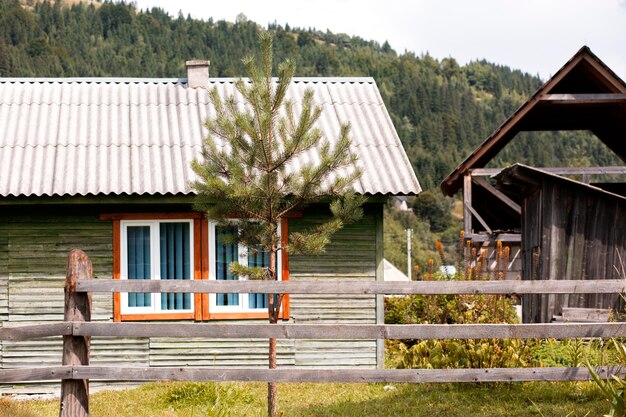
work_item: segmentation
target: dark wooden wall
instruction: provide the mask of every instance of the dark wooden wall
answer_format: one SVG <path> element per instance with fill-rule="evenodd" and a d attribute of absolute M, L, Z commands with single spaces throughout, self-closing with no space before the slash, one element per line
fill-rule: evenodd
<path fill-rule="evenodd" d="M 522 215 L 523 279 L 560 280 L 625 279 L 619 255 L 626 261 L 626 200 L 578 183 L 569 182 L 544 175 L 535 187 L 525 187 Z M 564 295 L 530 295 L 524 298 L 524 322 L 548 322 L 565 307 L 604 308 L 621 308 L 621 297 L 617 295 L 598 295 L 594 294 Z"/>
<path fill-rule="evenodd" d="M 63 320 L 65 268 L 67 255 L 73 248 L 82 248 L 93 261 L 94 279 L 112 277 L 113 234 L 111 221 L 99 221 L 99 213 L 153 211 L 145 207 L 71 206 L 33 206 L 26 207 L 0 207 L 0 327 L 21 324 L 38 324 Z M 267 340 L 259 339 L 234 340 L 230 339 L 211 340 L 199 338 L 188 339 L 156 337 L 117 338 L 99 337 L 92 340 L 92 363 L 103 365 L 146 366 L 267 366 Z M 377 279 L 376 233 L 381 224 L 376 222 L 377 216 L 382 216 L 382 204 L 367 205 L 363 219 L 347 226 L 334 235 L 325 253 L 318 256 L 290 256 L 290 275 L 292 280 L 307 279 L 353 279 L 372 281 Z M 284 340 L 279 341 L 278 365 L 357 367 L 377 367 L 376 340 Z M 293 295 L 291 299 L 291 321 L 297 323 L 347 323 L 376 324 L 376 295 Z M 61 364 L 62 338 L 56 338 L 0 342 L 0 368 L 25 368 L 34 364 L 55 366 Z M 94 293 L 92 321 L 112 321 L 112 296 L 108 293 Z M 290 220 L 290 230 L 301 230 L 326 218 L 328 209 L 314 206 L 305 212 L 302 218 Z M 39 385 L 26 387 L 24 392 L 46 392 L 48 388 Z M 22 392 L 10 386 L 0 384 L 0 392 Z"/>

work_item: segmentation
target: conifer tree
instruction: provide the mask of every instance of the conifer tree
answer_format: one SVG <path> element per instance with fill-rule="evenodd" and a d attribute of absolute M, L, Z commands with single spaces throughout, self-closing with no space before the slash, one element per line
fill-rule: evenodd
<path fill-rule="evenodd" d="M 338 137 L 330 141 L 315 125 L 323 109 L 313 103 L 313 90 L 306 91 L 300 104 L 285 99 L 295 71 L 295 64 L 288 59 L 278 66 L 278 80 L 272 78 L 272 36 L 266 32 L 260 32 L 262 59 L 259 66 L 253 57 L 244 59 L 248 80 L 238 79 L 234 84 L 239 96 L 221 97 L 215 88 L 209 94 L 216 115 L 205 123 L 209 132 L 203 145 L 202 157 L 194 162 L 193 169 L 200 178 L 192 185 L 197 193 L 196 208 L 207 213 L 207 217 L 229 223 L 229 217 L 236 216 L 237 235 L 232 238 L 237 242 L 269 255 L 269 265 L 262 268 L 232 263 L 230 273 L 251 279 L 277 280 L 277 256 L 279 252 L 287 250 L 291 253 L 315 254 L 323 252 L 332 234 L 345 225 L 361 217 L 364 198 L 351 190 L 351 185 L 360 177 L 360 170 L 356 166 L 356 156 L 351 152 L 350 127 L 346 124 L 342 125 Z M 302 211 L 308 204 L 328 201 L 332 215 L 326 222 L 305 231 L 289 233 L 288 247 L 283 246 L 279 235 L 280 219 Z M 267 294 L 269 323 L 277 323 L 284 294 Z M 276 416 L 276 383 L 269 382 L 268 387 L 268 416 Z M 276 339 L 269 339 L 269 368 L 276 368 Z M 315 155 L 316 163 L 293 162 L 305 154 Z"/>

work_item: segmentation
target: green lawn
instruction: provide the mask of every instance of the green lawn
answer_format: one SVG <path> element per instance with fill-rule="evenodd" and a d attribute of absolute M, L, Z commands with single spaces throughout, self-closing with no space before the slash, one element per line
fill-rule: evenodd
<path fill-rule="evenodd" d="M 480 416 L 599 416 L 608 412 L 608 404 L 593 383 L 579 383 L 441 384 L 392 384 L 393 389 L 385 389 L 383 384 L 279 384 L 279 415 L 303 417 L 322 416 L 360 417 L 401 416 L 457 416 L 461 417 Z M 162 417 L 265 416 L 266 385 L 261 383 L 227 383 L 221 384 L 203 383 L 150 383 L 136 389 L 100 392 L 91 395 L 91 417 Z M 58 401 L 38 401 L 16 402 L 0 396 L 0 416 L 9 417 L 58 416 Z"/>

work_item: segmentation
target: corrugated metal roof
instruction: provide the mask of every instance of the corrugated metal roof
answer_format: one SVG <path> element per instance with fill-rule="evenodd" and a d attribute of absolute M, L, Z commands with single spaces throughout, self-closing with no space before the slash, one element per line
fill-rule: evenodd
<path fill-rule="evenodd" d="M 36 196 L 118 194 L 191 194 L 189 184 L 196 177 L 190 166 L 201 150 L 203 137 L 207 134 L 203 121 L 214 114 L 206 89 L 188 89 L 185 79 L 0 79 L 0 196 Z M 322 106 L 323 112 L 317 126 L 330 141 L 337 137 L 341 123 L 350 122 L 354 151 L 358 156 L 364 174 L 354 189 L 365 194 L 418 194 L 421 189 L 383 103 L 375 82 L 370 78 L 294 78 L 287 97 L 298 104 L 307 88 L 313 89 L 315 103 Z M 209 79 L 209 88 L 216 87 L 223 96 L 235 93 L 234 79 Z M 311 153 L 294 162 L 294 168 L 317 156 Z"/>

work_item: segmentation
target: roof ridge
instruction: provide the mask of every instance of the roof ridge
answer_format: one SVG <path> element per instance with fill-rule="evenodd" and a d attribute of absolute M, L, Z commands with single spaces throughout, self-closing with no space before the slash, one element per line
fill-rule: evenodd
<path fill-rule="evenodd" d="M 88 107 L 92 106 L 101 107 L 120 107 L 147 106 L 155 107 L 164 106 L 196 106 L 200 104 L 211 105 L 210 99 L 205 100 L 191 101 L 193 100 L 185 101 L 155 102 L 140 101 L 136 102 L 124 102 L 122 99 L 117 102 L 77 102 L 76 100 L 64 101 L 24 101 L 20 102 L 14 101 L 9 101 L 3 102 L 1 97 L 0 100 L 0 105 L 14 105 L 19 106 L 23 105 L 28 106 L 38 105 L 59 106 L 67 106 Z"/>
<path fill-rule="evenodd" d="M 0 144 L 0 148 L 10 149 L 19 148 L 23 149 L 30 148 L 62 147 L 66 148 L 71 147 L 144 147 L 177 148 L 190 147 L 201 147 L 202 143 L 194 144 L 182 144 L 178 143 L 160 144 L 149 144 L 143 143 L 139 144 L 127 143 L 124 141 L 120 144 L 111 143 L 107 144 L 85 144 L 81 143 L 77 144 L 73 143 L 61 143 L 29 144 L 16 144 L 6 145 Z"/>
<path fill-rule="evenodd" d="M 0 77 L 0 83 L 82 83 L 114 83 L 121 84 L 125 83 L 146 84 L 165 84 L 169 83 L 178 84 L 187 84 L 187 78 L 161 78 L 157 77 L 153 78 L 147 77 L 5 77 Z M 362 76 L 358 77 L 352 76 L 347 77 L 293 77 L 291 82 L 299 83 L 375 83 L 374 77 L 368 76 Z M 249 77 L 208 77 L 209 84 L 214 83 L 233 83 L 238 79 L 247 80 Z M 277 76 L 272 78 L 272 80 L 278 80 Z"/>
<path fill-rule="evenodd" d="M 49 77 L 0 77 L 0 83 L 42 83 L 40 84 L 49 83 L 49 84 L 56 83 L 115 83 L 120 84 L 127 83 L 146 84 L 150 83 L 159 84 L 173 83 L 178 84 L 187 84 L 187 78 L 151 78 L 139 77 L 135 78 L 127 77 Z"/>

